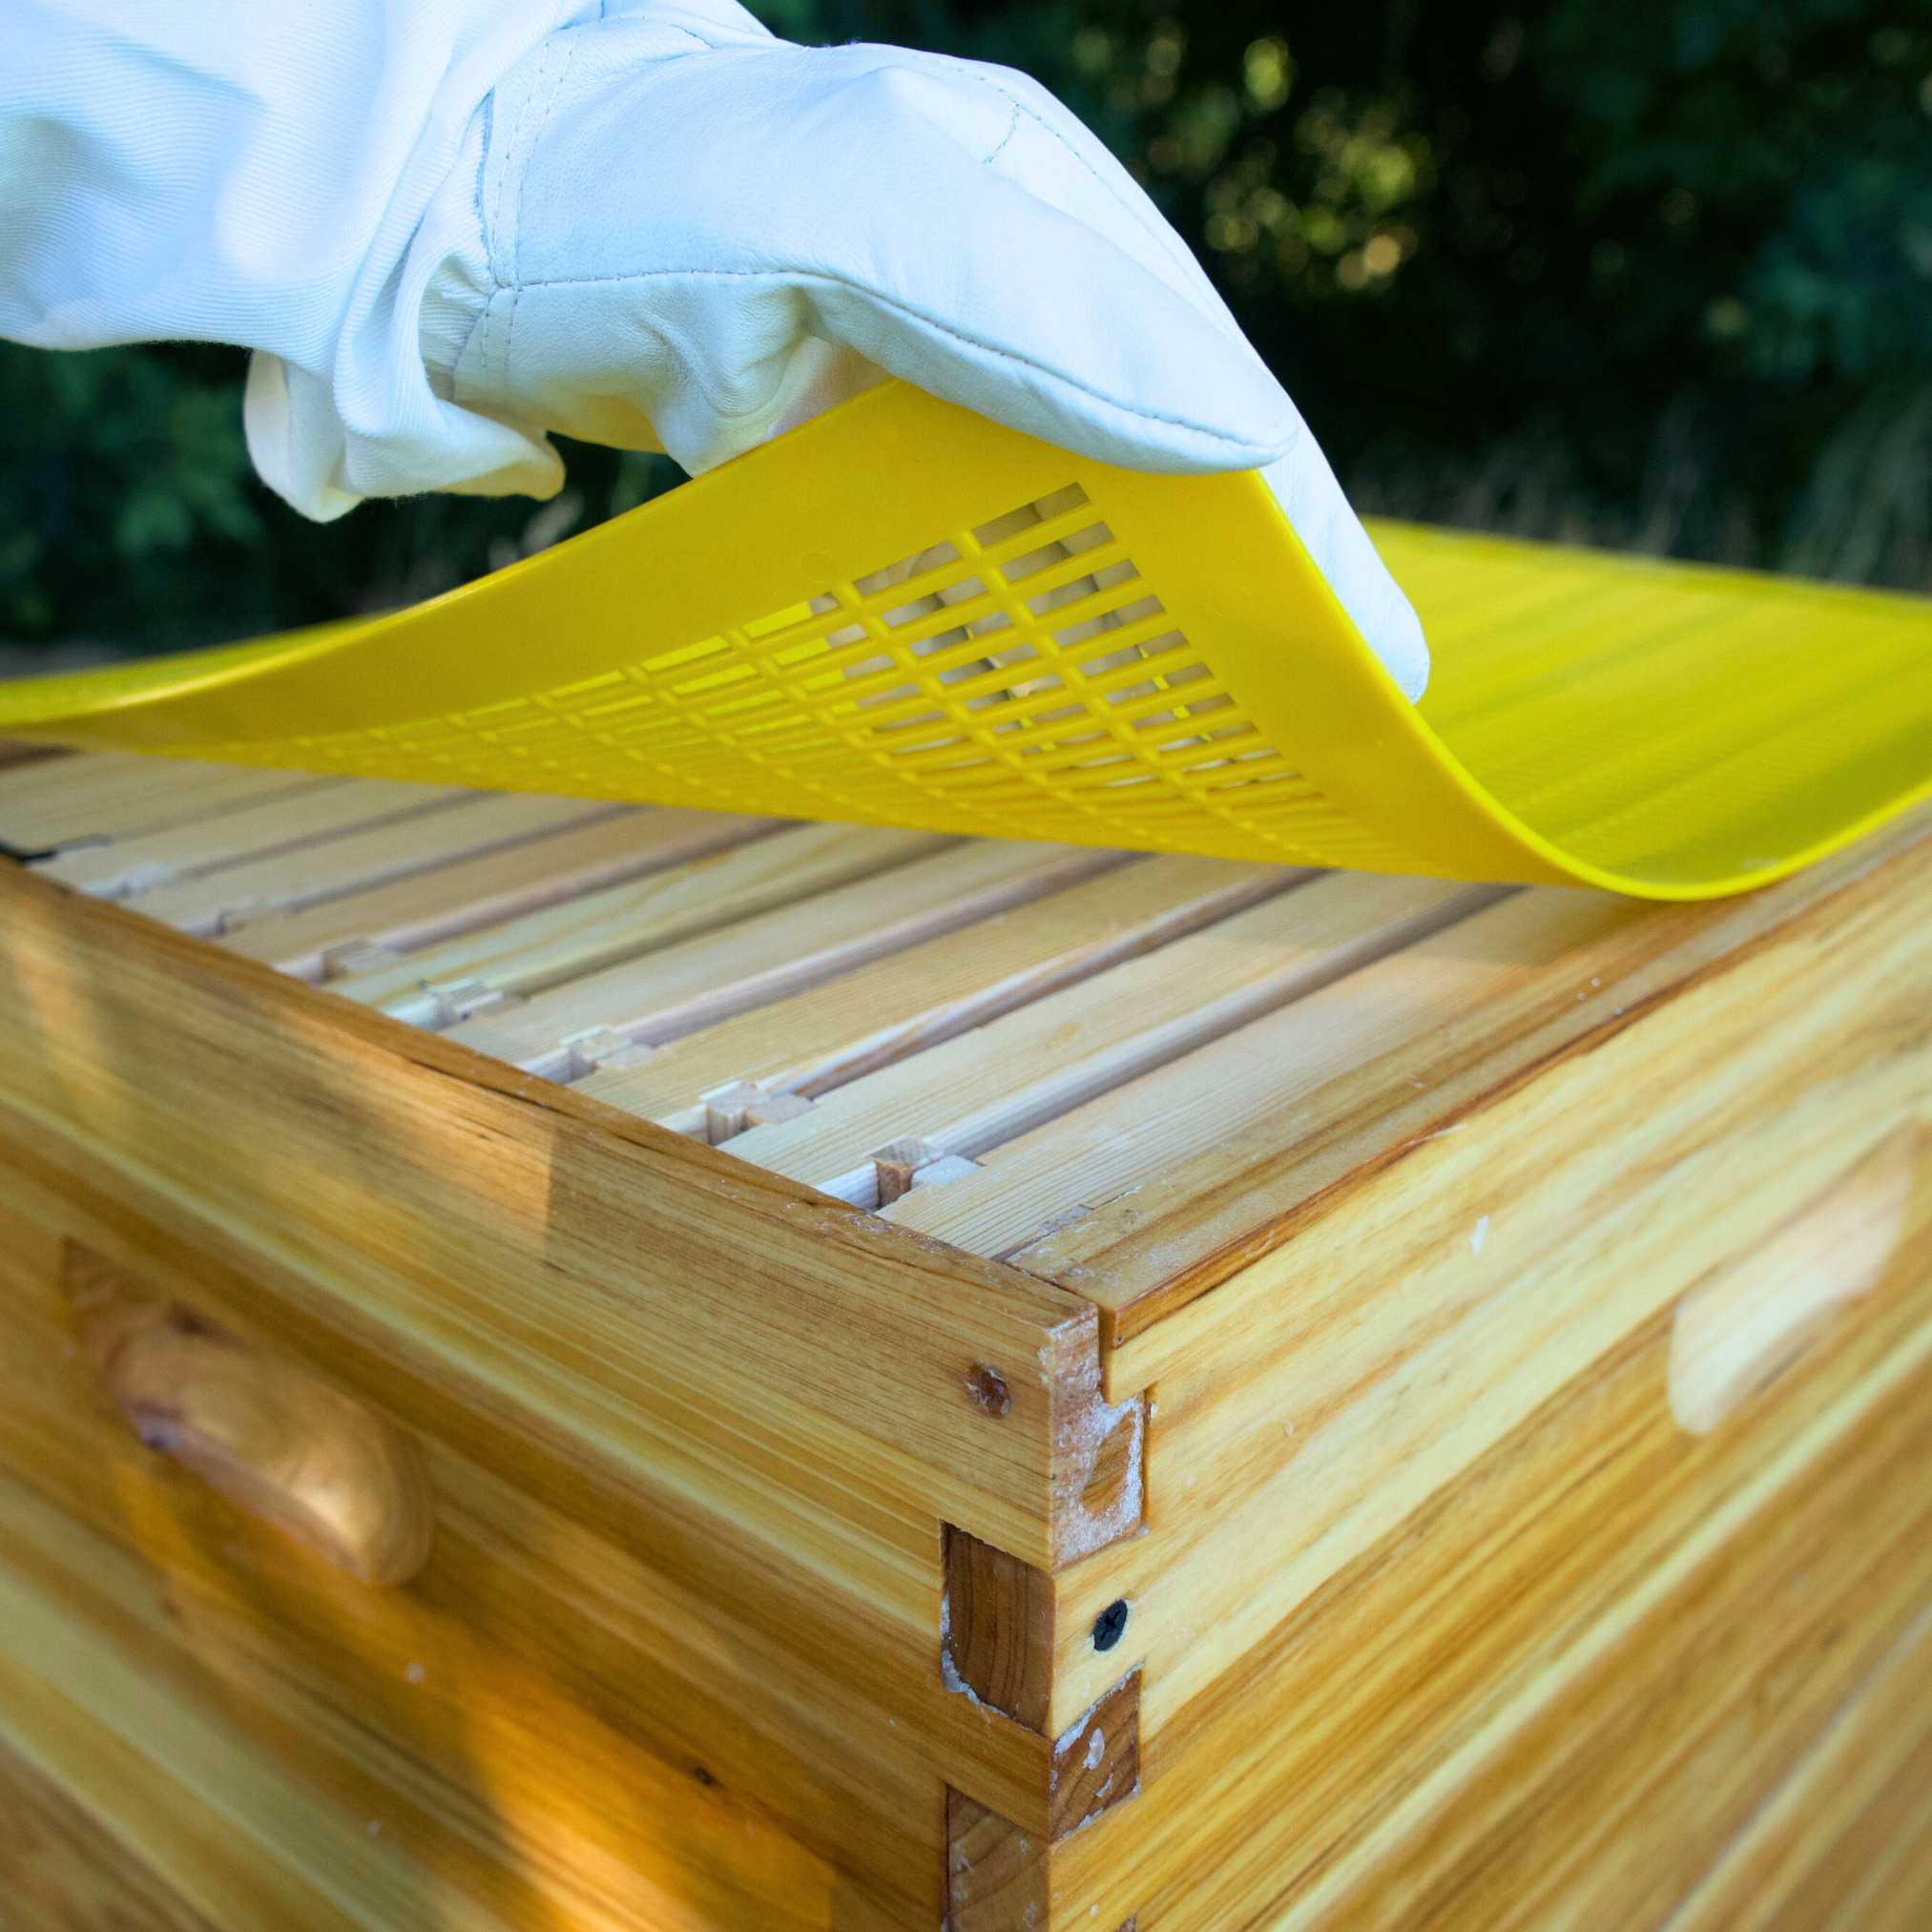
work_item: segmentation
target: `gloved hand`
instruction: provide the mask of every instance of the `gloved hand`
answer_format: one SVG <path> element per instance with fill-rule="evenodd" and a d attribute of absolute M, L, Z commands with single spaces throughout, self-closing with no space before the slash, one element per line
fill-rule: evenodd
<path fill-rule="evenodd" d="M 1260 467 L 1344 608 L 1411 697 L 1426 681 L 1427 654 L 1413 612 L 1380 562 L 1293 403 L 1258 359 L 1186 247 L 1114 157 L 1046 91 L 1010 71 L 886 47 L 800 48 L 775 38 L 732 0 L 641 0 L 547 35 L 505 73 L 469 123 L 457 165 L 433 196 L 393 287 L 398 324 L 416 314 L 419 348 L 445 434 L 359 436 L 340 369 L 323 376 L 258 353 L 247 396 L 250 447 L 268 482 L 311 516 L 341 513 L 373 487 L 553 494 L 563 475 L 547 429 L 627 448 L 662 448 L 695 473 L 734 456 L 889 373 L 1058 446 L 1126 467 L 1171 473 Z"/>
<path fill-rule="evenodd" d="M 1290 401 L 1254 354 L 1188 252 L 1114 158 L 1043 90 L 1007 71 L 886 48 L 801 49 L 775 39 L 732 0 L 217 0 L 130 9 L 124 0 L 0 0 L 0 334 L 52 348 L 182 337 L 255 349 L 245 411 L 251 450 L 266 481 L 310 517 L 337 516 L 366 496 L 437 489 L 552 494 L 562 479 L 548 429 L 671 453 L 695 471 L 718 464 L 886 371 L 1072 450 L 1153 471 L 1264 467 L 1292 522 L 1363 634 L 1412 696 L 1427 673 L 1418 623 L 1372 551 Z"/>

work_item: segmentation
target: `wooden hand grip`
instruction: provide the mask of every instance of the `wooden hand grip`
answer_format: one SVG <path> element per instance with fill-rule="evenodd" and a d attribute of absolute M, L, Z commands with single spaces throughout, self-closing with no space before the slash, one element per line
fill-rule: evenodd
<path fill-rule="evenodd" d="M 65 1273 L 78 1334 L 100 1379 L 143 1442 L 195 1471 L 230 1501 L 370 1584 L 397 1585 L 416 1573 L 426 1560 L 434 1528 L 434 1499 L 424 1452 L 405 1433 L 299 1364 L 214 1326 L 83 1249 L 70 1247 Z"/>
<path fill-rule="evenodd" d="M 1881 1141 L 1755 1250 L 1688 1293 L 1675 1311 L 1669 1364 L 1669 1398 L 1676 1422 L 1693 1434 L 1708 1434 L 1749 1396 L 1767 1384 L 1820 1336 L 1839 1312 L 1880 1281 L 1906 1228 L 1920 1158 L 1922 1132 L 1909 1127 Z"/>

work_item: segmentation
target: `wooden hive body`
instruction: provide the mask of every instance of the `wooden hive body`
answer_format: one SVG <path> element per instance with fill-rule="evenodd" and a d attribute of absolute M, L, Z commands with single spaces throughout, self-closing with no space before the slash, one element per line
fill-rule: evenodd
<path fill-rule="evenodd" d="M 0 1107 L 0 1879 L 9 1924 L 365 1928 L 1222 1932 L 1221 1928 L 1919 1925 L 1932 1900 L 1932 813 L 1751 900 L 1693 907 L 726 818 L 78 756 L 1 771 Z"/>

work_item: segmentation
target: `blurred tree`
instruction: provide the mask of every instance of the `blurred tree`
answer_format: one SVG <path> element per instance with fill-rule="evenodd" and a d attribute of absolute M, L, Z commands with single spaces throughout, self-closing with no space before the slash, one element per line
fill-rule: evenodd
<path fill-rule="evenodd" d="M 1470 0 L 1371 0 L 1349 10 L 1255 0 L 756 0 L 770 24 L 799 40 L 888 39 L 1022 67 L 1061 94 L 1120 155 L 1196 249 L 1368 509 L 1932 590 L 1932 0 L 1550 0 L 1509 15 Z M 445 497 L 369 507 L 320 530 L 281 509 L 250 476 L 238 434 L 239 357 L 175 346 L 57 359 L 0 349 L 0 402 L 10 428 L 0 457 L 0 623 L 18 640 L 91 635 L 151 647 L 384 605 L 442 589 L 675 481 L 665 463 L 572 447 L 570 491 L 555 508 Z"/>
<path fill-rule="evenodd" d="M 571 473 L 567 488 L 549 504 L 441 495 L 365 505 L 334 524 L 310 524 L 257 480 L 243 444 L 239 401 L 246 358 L 239 351 L 178 343 L 52 355 L 0 343 L 0 638 L 9 649 L 0 669 L 31 664 L 33 648 L 82 641 L 114 649 L 155 652 L 404 604 L 444 591 L 643 501 L 683 478 L 670 459 L 559 441 Z"/>

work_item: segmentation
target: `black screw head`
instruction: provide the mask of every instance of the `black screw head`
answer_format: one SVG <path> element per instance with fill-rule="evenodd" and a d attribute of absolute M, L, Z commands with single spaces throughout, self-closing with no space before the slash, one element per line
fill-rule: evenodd
<path fill-rule="evenodd" d="M 1123 1635 L 1129 1620 L 1130 1609 L 1126 1599 L 1117 1599 L 1099 1613 L 1092 1626 L 1092 1644 L 1097 1652 L 1107 1652 L 1115 1647 Z"/>

